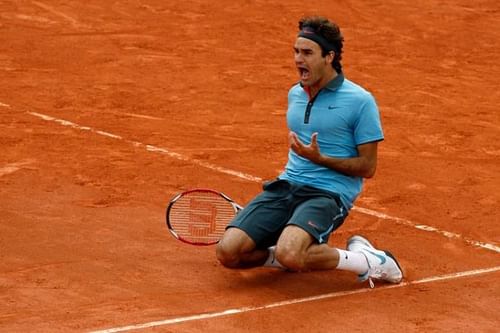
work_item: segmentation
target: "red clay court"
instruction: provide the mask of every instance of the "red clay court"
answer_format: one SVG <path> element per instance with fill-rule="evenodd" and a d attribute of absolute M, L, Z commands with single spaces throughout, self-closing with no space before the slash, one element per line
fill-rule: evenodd
<path fill-rule="evenodd" d="M 287 332 L 498 332 L 500 295 L 500 123 L 498 78 L 500 74 L 500 4 L 496 1 L 285 1 L 175 1 L 144 0 L 114 1 L 0 0 L 0 332 Z M 287 90 L 297 80 L 292 48 L 300 16 L 319 13 L 340 23 L 345 39 L 344 69 L 346 76 L 371 91 L 379 103 L 386 139 L 380 146 L 377 176 L 369 181 L 345 224 L 331 237 L 331 245 L 344 247 L 347 237 L 359 232 L 396 255 L 407 275 L 401 285 L 358 284 L 352 274 L 334 271 L 294 274 L 270 269 L 227 271 L 216 260 L 213 247 L 195 247 L 179 242 L 168 234 L 164 221 L 165 205 L 174 194 L 189 188 L 202 187 L 219 189 L 243 205 L 260 191 L 262 181 L 275 177 L 286 162 L 287 138 L 285 115 Z"/>

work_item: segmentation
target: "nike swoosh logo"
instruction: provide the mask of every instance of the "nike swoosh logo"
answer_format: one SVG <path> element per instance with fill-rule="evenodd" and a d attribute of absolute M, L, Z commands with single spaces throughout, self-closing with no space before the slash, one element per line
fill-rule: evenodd
<path fill-rule="evenodd" d="M 328 109 L 333 109 L 340 108 L 338 106 L 334 106 L 330 105 L 329 107 L 328 105 Z"/>
<path fill-rule="evenodd" d="M 383 256 L 379 254 L 373 252 L 369 250 L 365 250 L 368 252 L 380 259 L 382 265 L 383 264 L 386 262 L 386 260 L 385 256 Z"/>

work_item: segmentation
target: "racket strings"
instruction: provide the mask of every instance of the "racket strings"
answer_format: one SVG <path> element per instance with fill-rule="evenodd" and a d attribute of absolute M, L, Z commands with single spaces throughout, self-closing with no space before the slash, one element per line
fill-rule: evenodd
<path fill-rule="evenodd" d="M 190 242 L 214 242 L 220 239 L 225 231 L 225 228 L 235 215 L 235 209 L 231 203 L 217 194 L 209 192 L 191 192 L 179 198 L 172 206 L 170 210 L 170 223 L 172 227 L 178 235 L 180 237 Z"/>

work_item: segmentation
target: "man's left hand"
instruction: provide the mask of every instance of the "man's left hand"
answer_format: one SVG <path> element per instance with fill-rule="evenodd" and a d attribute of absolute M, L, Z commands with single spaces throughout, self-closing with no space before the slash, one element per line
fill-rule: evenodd
<path fill-rule="evenodd" d="M 289 145 L 292 150 L 299 155 L 310 160 L 315 163 L 319 163 L 322 157 L 317 140 L 318 133 L 313 133 L 311 137 L 311 143 L 308 145 L 303 143 L 298 137 L 296 133 L 291 131 L 289 134 Z"/>

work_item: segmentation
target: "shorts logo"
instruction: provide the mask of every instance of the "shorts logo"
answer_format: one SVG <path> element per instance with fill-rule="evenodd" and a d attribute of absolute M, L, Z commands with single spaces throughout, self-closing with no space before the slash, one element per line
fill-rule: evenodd
<path fill-rule="evenodd" d="M 310 226 L 311 226 L 316 229 L 320 229 L 319 228 L 314 222 L 310 221 L 309 221 L 306 223 Z"/>

